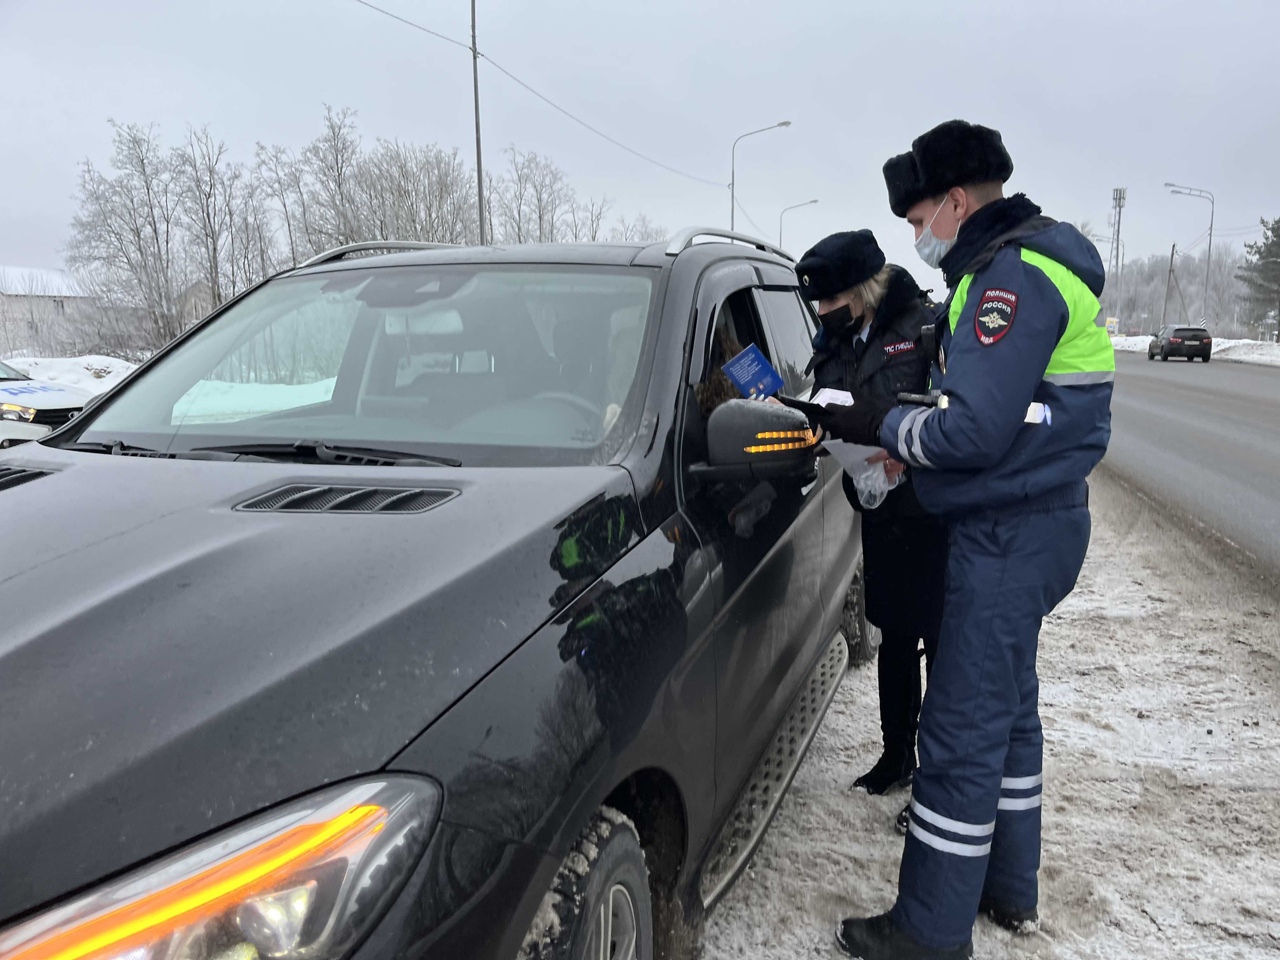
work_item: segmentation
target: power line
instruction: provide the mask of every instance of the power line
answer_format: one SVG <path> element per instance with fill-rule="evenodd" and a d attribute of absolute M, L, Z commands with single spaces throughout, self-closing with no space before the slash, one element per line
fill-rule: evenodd
<path fill-rule="evenodd" d="M 501 73 L 533 95 L 557 111 L 591 132 L 617 147 L 649 163 L 682 177 L 702 184 L 719 187 L 724 184 L 685 172 L 646 155 L 606 134 L 553 101 L 510 72 L 485 54 L 481 52 L 480 56 Z"/>
<path fill-rule="evenodd" d="M 469 53 L 471 49 L 469 45 L 448 36 L 432 30 L 364 0 L 353 0 L 357 3 L 414 29 L 464 49 Z"/>
<path fill-rule="evenodd" d="M 757 235 L 762 239 L 766 238 L 764 231 L 754 220 L 742 204 L 740 200 L 735 196 L 734 200 L 737 208 L 752 227 L 757 231 Z"/>
<path fill-rule="evenodd" d="M 640 152 L 605 133 L 558 104 L 515 75 L 484 53 L 479 53 L 480 57 L 509 79 L 563 115 L 602 139 L 642 160 L 674 174 L 705 185 L 721 187 L 721 183 L 688 173 Z M 471 53 L 471 46 L 388 11 L 365 0 L 353 0 L 357 3 L 412 28 L 459 47 Z"/>

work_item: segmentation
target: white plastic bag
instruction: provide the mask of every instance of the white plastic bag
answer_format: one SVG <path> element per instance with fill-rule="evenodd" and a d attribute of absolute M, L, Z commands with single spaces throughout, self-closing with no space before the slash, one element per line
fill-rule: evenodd
<path fill-rule="evenodd" d="M 906 473 L 901 473 L 893 480 L 889 479 L 883 462 L 867 463 L 868 458 L 883 451 L 879 447 L 850 444 L 840 441 L 827 441 L 823 445 L 839 463 L 852 480 L 860 502 L 864 509 L 871 510 L 881 505 L 890 491 L 902 483 Z M 836 405 L 852 405 L 854 401 L 852 395 L 846 391 L 824 388 L 815 395 L 812 402 L 823 406 Z"/>
<path fill-rule="evenodd" d="M 867 463 L 868 458 L 883 451 L 877 447 L 856 445 L 838 441 L 829 441 L 823 444 L 852 480 L 860 502 L 864 509 L 871 510 L 881 505 L 890 491 L 902 483 L 905 477 L 905 472 L 890 480 L 885 470 L 885 462 Z"/>

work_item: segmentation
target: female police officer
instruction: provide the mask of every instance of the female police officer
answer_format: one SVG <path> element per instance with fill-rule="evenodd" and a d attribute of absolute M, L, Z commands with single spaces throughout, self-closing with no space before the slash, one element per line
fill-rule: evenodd
<path fill-rule="evenodd" d="M 915 496 L 909 475 L 877 508 L 864 511 L 848 475 L 844 486 L 852 506 L 862 514 L 867 619 L 884 633 L 877 666 L 884 751 L 878 762 L 853 785 L 877 796 L 910 782 L 916 765 L 916 731 L 921 702 L 919 647 L 922 639 L 928 661 L 932 660 L 940 627 L 946 552 L 946 531 L 942 523 L 926 514 Z M 906 270 L 887 263 L 871 231 L 862 230 L 831 235 L 807 252 L 796 267 L 804 297 L 816 301 L 822 326 L 813 341 L 814 355 L 811 365 L 817 388 L 832 387 L 894 405 L 900 392 L 925 393 L 930 365 L 918 341 L 921 328 L 933 320 L 926 297 Z M 894 474 L 906 468 L 892 460 L 885 467 Z"/>

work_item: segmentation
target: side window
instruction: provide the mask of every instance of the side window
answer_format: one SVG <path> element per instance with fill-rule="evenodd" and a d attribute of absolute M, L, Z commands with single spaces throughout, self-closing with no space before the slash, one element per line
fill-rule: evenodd
<path fill-rule="evenodd" d="M 716 407 L 730 399 L 741 399 L 741 394 L 721 367 L 748 346 L 755 344 L 767 358 L 774 362 L 749 290 L 741 290 L 729 296 L 717 309 L 708 349 L 708 359 L 701 382 L 694 388 L 703 417 L 708 416 Z"/>
<path fill-rule="evenodd" d="M 767 322 L 776 354 L 774 362 L 783 378 L 787 395 L 798 398 L 808 396 L 814 385 L 814 375 L 805 372 L 812 357 L 812 341 L 814 330 L 796 291 L 788 289 L 768 289 L 757 291 Z"/>
<path fill-rule="evenodd" d="M 706 361 L 700 381 L 689 389 L 685 418 L 685 430 L 683 440 L 685 463 L 693 463 L 705 460 L 707 455 L 706 427 L 707 419 L 716 408 L 731 399 L 741 399 L 741 394 L 722 369 L 723 365 L 753 343 L 773 362 L 750 288 L 732 293 L 716 308 L 709 340 L 702 348 Z"/>

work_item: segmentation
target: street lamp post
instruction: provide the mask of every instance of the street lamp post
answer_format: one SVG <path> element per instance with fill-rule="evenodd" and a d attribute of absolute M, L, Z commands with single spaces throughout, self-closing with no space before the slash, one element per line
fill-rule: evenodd
<path fill-rule="evenodd" d="M 792 121 L 783 121 L 773 125 L 745 133 L 734 140 L 731 152 L 731 230 L 735 229 L 736 219 L 736 146 L 741 139 L 775 129 L 789 127 Z"/>
<path fill-rule="evenodd" d="M 1203 313 L 1204 319 L 1208 321 L 1208 313 L 1207 306 L 1212 263 L 1211 259 L 1214 219 L 1216 206 L 1214 196 L 1210 191 L 1197 188 L 1188 187 L 1166 182 L 1165 187 L 1170 189 L 1171 193 L 1177 195 L 1184 195 L 1208 200 L 1211 204 L 1211 216 L 1209 228 L 1205 286 L 1204 290 Z"/>
<path fill-rule="evenodd" d="M 783 218 L 787 212 L 807 206 L 816 204 L 820 201 L 816 199 L 804 202 L 787 207 L 782 210 L 779 217 L 779 237 L 778 244 L 780 248 L 783 246 L 782 238 Z"/>

